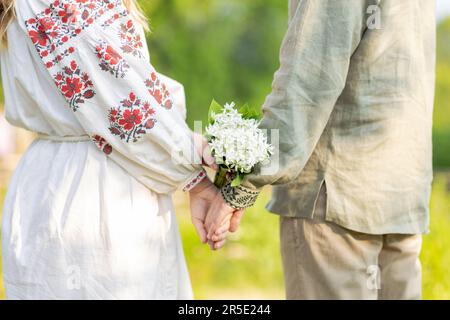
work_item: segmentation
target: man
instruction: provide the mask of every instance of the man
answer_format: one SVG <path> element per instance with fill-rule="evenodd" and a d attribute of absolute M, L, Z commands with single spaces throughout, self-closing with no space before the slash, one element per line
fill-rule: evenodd
<path fill-rule="evenodd" d="M 281 246 L 288 299 L 419 299 L 421 295 L 421 272 L 419 258 L 422 234 L 428 232 L 428 208 L 432 177 L 431 143 L 435 56 L 435 1 L 407 0 L 357 0 L 347 1 L 325 0 L 291 0 L 290 5 L 290 23 L 281 48 L 280 66 L 273 83 L 273 90 L 263 106 L 264 115 L 261 128 L 279 130 L 279 171 L 268 176 L 261 167 L 246 178 L 240 187 L 227 186 L 221 191 L 227 204 L 236 209 L 252 205 L 259 190 L 263 185 L 276 184 L 268 210 L 281 216 Z M 210 239 L 214 239 L 214 229 L 221 217 L 231 213 L 225 205 L 217 203 L 206 219 Z M 236 229 L 240 216 L 235 216 L 231 229 Z"/>

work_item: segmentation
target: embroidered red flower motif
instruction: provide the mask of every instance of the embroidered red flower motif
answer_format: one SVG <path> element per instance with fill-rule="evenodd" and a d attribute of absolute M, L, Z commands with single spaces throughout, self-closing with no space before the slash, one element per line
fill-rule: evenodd
<path fill-rule="evenodd" d="M 70 99 L 75 95 L 81 92 L 83 85 L 80 79 L 78 78 L 74 78 L 66 77 L 66 84 L 61 86 L 61 89 L 66 98 Z"/>
<path fill-rule="evenodd" d="M 29 35 L 33 43 L 33 44 L 38 45 L 44 47 L 46 46 L 49 39 L 43 28 L 38 28 L 37 30 L 33 30 L 29 31 Z"/>
<path fill-rule="evenodd" d="M 42 30 L 51 30 L 55 25 L 55 21 L 49 17 L 43 17 L 38 20 L 40 24 L 40 28 L 42 28 Z"/>
<path fill-rule="evenodd" d="M 158 89 L 157 89 L 153 91 L 153 95 L 156 100 L 160 105 L 162 102 L 163 97 L 161 91 Z"/>
<path fill-rule="evenodd" d="M 121 55 L 110 46 L 107 46 L 106 51 L 105 59 L 111 63 L 109 64 L 116 65 L 117 65 L 122 58 Z"/>
<path fill-rule="evenodd" d="M 163 103 L 163 107 L 167 109 L 171 109 L 173 105 L 173 102 L 171 100 L 167 100 Z"/>
<path fill-rule="evenodd" d="M 103 28 L 109 27 L 110 26 L 117 20 L 123 17 L 125 17 L 129 15 L 129 14 L 128 10 L 124 7 L 118 7 L 116 8 L 120 10 L 119 12 L 114 14 L 111 18 L 105 21 L 102 25 Z"/>
<path fill-rule="evenodd" d="M 53 53 L 56 48 L 78 35 L 106 12 L 106 8 L 112 9 L 118 5 L 123 6 L 119 0 L 110 0 L 106 1 L 94 0 L 55 0 L 48 7 L 34 17 L 26 20 L 25 23 L 28 33 L 40 56 L 44 58 Z M 50 67 L 55 64 L 51 65 L 44 61 Z M 48 52 L 44 56 L 42 52 Z M 62 54 L 61 58 L 66 57 Z"/>
<path fill-rule="evenodd" d="M 160 80 L 155 72 L 152 72 L 150 79 L 145 80 L 145 84 L 149 92 L 154 98 L 157 102 L 158 104 L 167 109 L 171 109 L 173 106 L 173 101 L 171 97 L 170 93 L 164 83 Z"/>
<path fill-rule="evenodd" d="M 118 136 L 127 142 L 133 141 L 134 142 L 138 141 L 147 131 L 153 128 L 156 123 L 156 119 L 154 118 L 155 112 L 148 102 L 144 101 L 137 97 L 135 93 L 131 92 L 127 98 L 121 101 L 121 105 L 116 108 L 112 108 L 109 113 L 108 117 L 110 124 L 109 130 L 113 134 Z"/>
<path fill-rule="evenodd" d="M 140 35 L 137 31 L 132 20 L 130 20 L 126 23 L 121 24 L 120 29 L 119 36 L 122 42 L 122 46 L 121 49 L 126 53 L 132 54 L 132 55 L 140 58 L 144 57 L 144 56 L 141 50 L 143 47 L 143 42 Z"/>
<path fill-rule="evenodd" d="M 114 109 L 112 109 L 109 114 L 109 121 L 112 122 L 116 122 L 117 120 L 118 110 Z"/>
<path fill-rule="evenodd" d="M 46 64 L 47 68 L 50 68 L 56 65 L 67 57 L 71 54 L 75 52 L 75 48 L 74 47 L 70 47 L 66 49 L 61 53 L 56 56 L 50 61 L 49 60 Z M 45 57 L 48 55 L 47 51 L 43 51 L 45 52 L 42 52 L 42 56 Z"/>
<path fill-rule="evenodd" d="M 94 143 L 96 144 L 98 148 L 104 152 L 105 154 L 110 155 L 112 152 L 112 147 L 104 138 L 99 135 L 94 135 L 92 138 Z"/>
<path fill-rule="evenodd" d="M 126 110 L 123 112 L 122 119 L 119 120 L 119 124 L 126 130 L 131 130 L 137 125 L 141 124 L 142 120 L 142 115 L 140 110 L 139 109 L 135 109 L 131 111 L 130 110 Z"/>
<path fill-rule="evenodd" d="M 155 111 L 153 108 L 152 109 L 150 105 L 147 101 L 146 103 L 144 103 L 143 107 L 144 117 L 147 118 L 154 116 L 156 112 Z"/>
<path fill-rule="evenodd" d="M 61 17 L 61 21 L 66 24 L 68 23 L 72 23 L 72 24 L 77 22 L 77 17 L 78 17 L 80 13 L 78 9 L 78 6 L 74 4 L 66 4 L 63 9 L 58 11 L 58 15 Z M 76 1 L 79 3 L 84 3 L 81 1 Z"/>
<path fill-rule="evenodd" d="M 73 111 L 77 111 L 81 104 L 85 102 L 86 99 L 90 99 L 94 97 L 95 93 L 93 89 L 93 84 L 89 77 L 87 73 L 81 71 L 79 67 L 75 61 L 71 61 L 70 66 L 64 67 L 62 71 L 57 73 L 54 77 L 55 83 L 62 93 L 66 99 Z"/>
<path fill-rule="evenodd" d="M 127 72 L 130 67 L 126 61 L 123 58 L 112 46 L 108 44 L 104 41 L 99 41 L 96 47 L 96 54 L 100 61 L 99 67 L 103 70 L 109 72 L 117 78 L 124 78 Z"/>

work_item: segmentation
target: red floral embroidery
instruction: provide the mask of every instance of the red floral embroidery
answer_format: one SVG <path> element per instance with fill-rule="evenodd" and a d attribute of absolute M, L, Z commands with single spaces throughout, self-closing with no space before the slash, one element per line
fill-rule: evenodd
<path fill-rule="evenodd" d="M 128 10 L 125 8 L 119 12 L 114 14 L 111 18 L 105 21 L 102 25 L 103 28 L 109 27 L 110 26 L 117 20 L 124 17 L 128 16 L 129 14 Z"/>
<path fill-rule="evenodd" d="M 96 47 L 96 53 L 100 61 L 99 67 L 103 70 L 109 72 L 117 78 L 124 78 L 127 72 L 130 67 L 120 54 L 112 47 L 103 41 L 99 41 L 99 43 Z"/>
<path fill-rule="evenodd" d="M 151 129 L 153 128 L 156 123 L 156 119 L 154 118 L 155 112 L 148 102 L 143 101 L 137 97 L 132 91 L 128 98 L 121 101 L 121 105 L 116 108 L 112 108 L 109 113 L 110 131 L 113 134 L 118 136 L 127 142 L 131 141 L 135 142 L 139 139 Z"/>
<path fill-rule="evenodd" d="M 47 35 L 43 26 L 41 25 L 35 30 L 33 30 L 29 31 L 29 35 L 33 43 L 34 44 L 38 46 L 44 47 L 47 46 L 47 42 L 49 42 L 49 39 Z M 29 22 L 35 21 L 33 20 L 29 20 Z"/>
<path fill-rule="evenodd" d="M 91 25 L 108 10 L 112 9 L 117 6 L 122 5 L 120 0 L 55 0 L 43 11 L 32 18 L 28 19 L 25 23 L 28 33 L 40 56 L 44 58 L 53 53 L 57 48 L 78 35 L 85 29 Z M 55 64 L 54 63 L 46 63 L 46 67 L 51 67 Z"/>
<path fill-rule="evenodd" d="M 122 46 L 121 48 L 125 53 L 129 53 L 137 57 L 142 58 L 144 54 L 140 51 L 143 47 L 143 43 L 141 39 L 141 35 L 138 33 L 136 28 L 132 20 L 130 20 L 126 23 L 121 24 L 120 29 L 119 35 L 122 42 Z"/>
<path fill-rule="evenodd" d="M 54 77 L 56 86 L 59 88 L 68 102 L 70 107 L 75 111 L 80 107 L 80 104 L 84 103 L 86 99 L 90 99 L 94 97 L 95 93 L 93 89 L 93 84 L 89 77 L 87 73 L 81 71 L 75 61 L 71 61 L 70 66 L 63 67 L 63 71 L 57 73 Z"/>
<path fill-rule="evenodd" d="M 184 192 L 188 192 L 190 191 L 202 181 L 207 175 L 205 171 L 201 171 L 198 175 L 187 184 L 184 186 L 183 190 Z"/>
<path fill-rule="evenodd" d="M 112 152 L 112 146 L 109 144 L 107 142 L 104 138 L 98 135 L 94 135 L 92 139 L 93 139 L 93 141 L 101 151 L 103 151 L 105 154 L 110 155 Z"/>
<path fill-rule="evenodd" d="M 166 85 L 160 80 L 155 72 L 152 72 L 150 79 L 145 80 L 145 84 L 149 92 L 161 106 L 167 109 L 171 109 L 173 106 L 173 101 L 171 97 L 170 93 L 167 89 Z"/>
<path fill-rule="evenodd" d="M 51 60 L 46 63 L 47 68 L 51 68 L 52 67 L 58 63 L 62 61 L 67 57 L 74 52 L 75 52 L 75 48 L 73 47 L 69 47 L 69 48 L 64 50 L 61 54 L 59 54 Z M 45 51 L 41 54 L 45 57 L 49 54 L 47 53 L 49 52 Z"/>

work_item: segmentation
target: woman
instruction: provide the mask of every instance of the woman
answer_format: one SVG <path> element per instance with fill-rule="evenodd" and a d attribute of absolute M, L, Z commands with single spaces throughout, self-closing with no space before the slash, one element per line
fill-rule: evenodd
<path fill-rule="evenodd" d="M 143 27 L 145 21 L 132 0 L 2 0 L 0 35 L 8 46 L 1 54 L 1 67 L 8 122 L 39 134 L 23 157 L 9 186 L 3 210 L 2 244 L 4 281 L 8 299 L 189 299 L 193 297 L 176 223 L 170 193 L 180 186 L 191 193 L 192 207 L 197 208 L 200 215 L 194 223 L 205 241 L 202 211 L 214 197 L 220 197 L 205 175 L 193 145 L 193 135 L 185 123 L 183 88 L 180 84 L 157 73 L 149 62 Z M 212 246 L 220 247 L 222 238 Z"/>

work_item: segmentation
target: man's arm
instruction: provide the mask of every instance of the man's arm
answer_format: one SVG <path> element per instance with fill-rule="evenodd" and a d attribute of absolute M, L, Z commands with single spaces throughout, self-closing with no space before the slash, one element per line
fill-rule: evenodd
<path fill-rule="evenodd" d="M 272 159 L 278 159 L 279 165 L 276 173 L 266 175 L 258 166 L 253 174 L 247 176 L 240 187 L 232 188 L 228 185 L 221 191 L 228 204 L 236 208 L 251 205 L 256 199 L 258 189 L 265 185 L 289 183 L 297 178 L 306 164 L 323 132 L 335 105 L 345 86 L 351 58 L 358 46 L 366 29 L 366 11 L 371 4 L 378 4 L 379 0 L 355 0 L 347 1 L 325 0 L 301 0 L 296 7 L 291 6 L 291 20 L 281 48 L 280 57 L 280 67 L 274 78 L 272 92 L 267 98 L 263 107 L 264 116 L 260 128 L 267 129 L 269 134 L 271 129 L 279 129 L 279 152 Z"/>

